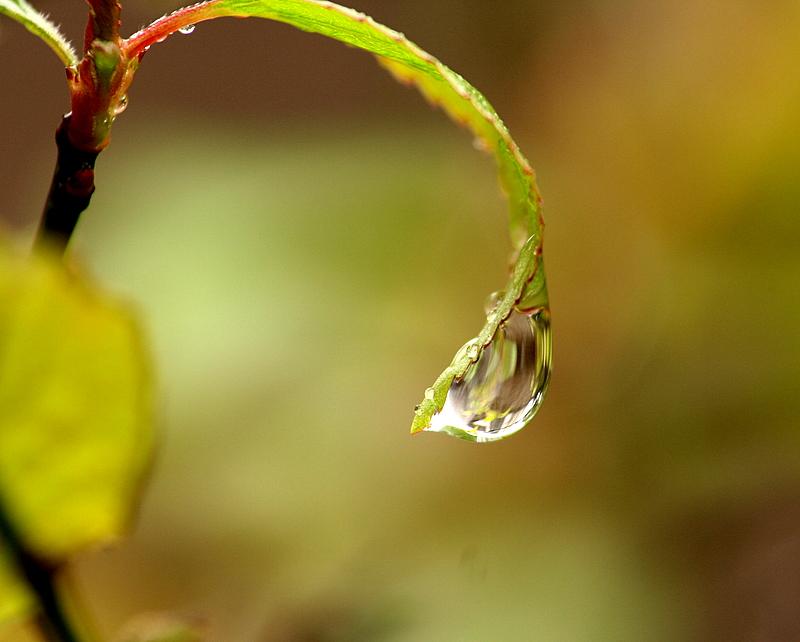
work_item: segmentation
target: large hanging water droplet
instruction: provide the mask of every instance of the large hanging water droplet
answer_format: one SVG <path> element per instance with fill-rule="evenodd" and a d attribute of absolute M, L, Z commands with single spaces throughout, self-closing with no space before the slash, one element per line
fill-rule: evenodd
<path fill-rule="evenodd" d="M 179 31 L 181 34 L 188 35 L 195 31 L 196 25 L 192 24 L 190 24 L 179 28 Z"/>
<path fill-rule="evenodd" d="M 442 410 L 433 416 L 427 431 L 440 432 L 471 441 L 488 442 L 500 440 L 522 429 L 533 417 L 542 403 L 549 382 L 552 359 L 552 345 L 549 310 L 543 307 L 526 313 L 514 311 L 500 327 L 492 340 L 484 349 L 479 359 L 471 365 L 463 377 L 453 382 L 449 390 Z"/>

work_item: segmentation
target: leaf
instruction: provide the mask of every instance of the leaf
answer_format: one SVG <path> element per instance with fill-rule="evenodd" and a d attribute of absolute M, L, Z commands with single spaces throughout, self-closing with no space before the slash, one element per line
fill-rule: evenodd
<path fill-rule="evenodd" d="M 152 449 L 150 375 L 140 332 L 129 310 L 91 285 L 84 277 L 68 272 L 54 255 L 45 254 L 22 260 L 0 246 L 0 502 L 17 535 L 31 553 L 58 564 L 81 549 L 107 543 L 121 536 L 128 526 Z"/>
<path fill-rule="evenodd" d="M 545 305 L 547 298 L 546 287 L 543 279 L 536 279 L 542 264 L 535 242 L 535 237 L 531 237 L 521 250 L 503 298 L 487 320 L 486 324 L 477 337 L 467 342 L 456 354 L 452 362 L 426 392 L 424 400 L 416 407 L 411 429 L 412 434 L 425 430 L 429 425 L 433 416 L 443 408 L 449 390 L 454 380 L 463 377 L 470 365 L 476 361 L 478 357 L 468 349 L 476 344 L 481 349 L 490 343 L 502 320 L 508 318 L 517 302 L 524 297 L 532 299 L 538 295 L 537 305 Z M 529 284 L 540 288 L 533 293 L 533 288 L 527 288 Z M 462 439 L 475 440 L 466 435 L 461 435 Z"/>
<path fill-rule="evenodd" d="M 58 27 L 45 16 L 32 7 L 26 0 L 0 0 L 0 14 L 5 15 L 18 22 L 48 45 L 66 67 L 74 66 L 78 62 L 76 53 L 71 44 L 61 33 Z"/>
<path fill-rule="evenodd" d="M 126 54 L 132 58 L 179 29 L 206 20 L 222 17 L 260 17 L 286 23 L 308 32 L 324 35 L 375 54 L 379 62 L 400 81 L 415 86 L 432 104 L 440 106 L 452 119 L 467 128 L 485 150 L 493 154 L 498 166 L 501 184 L 510 201 L 510 232 L 514 261 L 511 278 L 505 289 L 505 297 L 478 335 L 459 351 L 451 364 L 426 393 L 426 397 L 416 410 L 411 432 L 418 432 L 428 426 L 433 415 L 442 409 L 449 388 L 454 379 L 464 375 L 469 365 L 476 360 L 521 298 L 547 306 L 547 292 L 542 265 L 542 235 L 541 200 L 533 170 L 488 100 L 462 77 L 399 33 L 376 22 L 365 14 L 328 2 L 317 0 L 209 0 L 177 11 L 158 20 L 130 37 L 125 43 Z M 476 345 L 480 348 L 477 353 L 467 354 L 467 347 Z"/>

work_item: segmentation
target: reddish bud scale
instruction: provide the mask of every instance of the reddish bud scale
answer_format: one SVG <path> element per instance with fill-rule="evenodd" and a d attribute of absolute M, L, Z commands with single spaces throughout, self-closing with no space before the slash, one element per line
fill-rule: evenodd
<path fill-rule="evenodd" d="M 88 0 L 90 11 L 85 34 L 84 55 L 78 65 L 67 69 L 67 77 L 71 100 L 71 109 L 68 132 L 69 140 L 76 148 L 89 152 L 98 152 L 108 145 L 111 126 L 132 80 L 139 59 L 131 61 L 123 50 L 124 44 L 120 34 L 120 4 L 115 0 Z"/>
<path fill-rule="evenodd" d="M 100 151 L 108 145 L 111 126 L 131 83 L 138 64 L 138 59 L 129 60 L 117 44 L 95 39 L 77 69 L 67 74 L 71 99 L 71 117 L 69 135 L 71 141 L 76 147 L 89 151 Z"/>

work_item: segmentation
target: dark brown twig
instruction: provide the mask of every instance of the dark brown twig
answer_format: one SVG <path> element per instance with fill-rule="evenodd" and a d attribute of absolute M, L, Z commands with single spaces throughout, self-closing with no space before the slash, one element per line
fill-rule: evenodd
<path fill-rule="evenodd" d="M 38 238 L 39 240 L 57 244 L 63 248 L 67 245 L 82 213 L 88 206 L 95 188 L 94 183 L 94 167 L 99 151 L 86 151 L 79 149 L 72 143 L 68 134 L 71 116 L 66 115 L 55 133 L 58 153 L 55 171 L 45 206 Z"/>

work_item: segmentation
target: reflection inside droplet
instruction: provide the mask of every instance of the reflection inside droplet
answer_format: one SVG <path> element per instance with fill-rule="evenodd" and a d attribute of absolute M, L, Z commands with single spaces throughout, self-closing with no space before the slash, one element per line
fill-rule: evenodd
<path fill-rule="evenodd" d="M 194 31 L 196 26 L 194 24 L 190 24 L 179 28 L 179 32 L 182 34 L 186 35 L 190 34 Z"/>
<path fill-rule="evenodd" d="M 549 382 L 552 359 L 552 343 L 548 308 L 539 308 L 528 313 L 513 311 L 508 319 L 501 325 L 490 344 L 485 347 L 479 359 L 471 365 L 464 376 L 451 385 L 442 411 L 433 416 L 427 431 L 440 432 L 471 441 L 488 442 L 502 439 L 520 430 L 532 419 L 542 402 Z"/>

